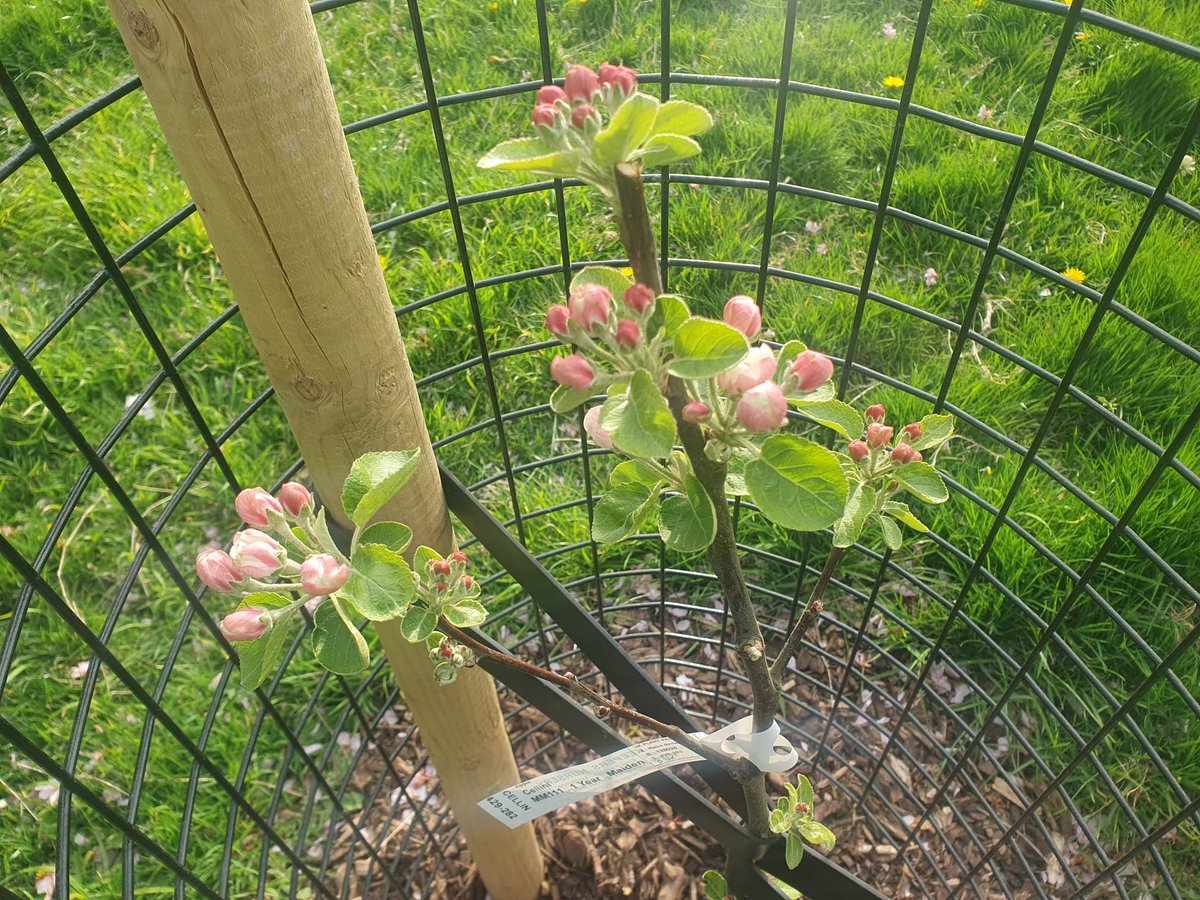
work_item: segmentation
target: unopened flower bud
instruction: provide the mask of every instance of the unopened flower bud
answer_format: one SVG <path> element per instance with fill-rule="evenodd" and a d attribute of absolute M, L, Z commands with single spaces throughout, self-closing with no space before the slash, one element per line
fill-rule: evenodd
<path fill-rule="evenodd" d="M 311 511 L 312 503 L 312 495 L 305 486 L 297 482 L 290 481 L 284 484 L 280 490 L 279 499 L 282 506 L 288 515 L 295 517 L 300 516 L 307 506 Z"/>
<path fill-rule="evenodd" d="M 602 407 L 597 406 L 589 409 L 584 417 L 584 427 L 591 440 L 599 447 L 609 450 L 613 449 L 613 441 L 611 435 L 601 427 L 599 421 Z"/>
<path fill-rule="evenodd" d="M 865 413 L 868 420 L 882 423 L 885 419 L 885 407 L 881 404 L 873 404 L 866 409 Z"/>
<path fill-rule="evenodd" d="M 627 96 L 637 90 L 637 75 L 631 68 L 621 65 L 613 65 L 606 62 L 599 67 L 598 81 L 602 85 L 610 85 L 618 89 Z"/>
<path fill-rule="evenodd" d="M 253 607 L 247 607 L 236 611 L 224 617 L 220 624 L 220 630 L 228 641 L 243 642 L 256 640 L 266 632 L 269 626 L 269 618 L 264 609 Z"/>
<path fill-rule="evenodd" d="M 893 435 L 894 431 L 892 427 L 884 425 L 878 422 L 873 422 L 867 426 L 866 433 L 866 441 L 870 447 L 877 448 L 881 448 L 887 445 L 890 441 Z"/>
<path fill-rule="evenodd" d="M 855 440 L 848 445 L 847 451 L 851 458 L 856 462 L 862 462 L 868 456 L 870 451 L 868 446 L 863 440 Z"/>
<path fill-rule="evenodd" d="M 770 348 L 764 346 L 752 347 L 742 361 L 732 368 L 717 376 L 718 385 L 729 394 L 734 395 L 742 394 L 754 387 L 767 381 L 774 375 L 777 365 L 774 355 Z"/>
<path fill-rule="evenodd" d="M 265 526 L 269 524 L 269 513 L 283 514 L 283 507 L 278 499 L 260 487 L 243 489 L 235 499 L 235 508 L 239 515 L 246 524 L 254 526 Z"/>
<path fill-rule="evenodd" d="M 759 433 L 769 432 L 781 426 L 786 420 L 787 400 L 781 388 L 772 381 L 766 381 L 746 391 L 737 405 L 736 414 L 740 423 L 749 430 Z"/>
<path fill-rule="evenodd" d="M 224 551 L 212 548 L 205 548 L 198 553 L 195 563 L 196 571 L 201 580 L 207 587 L 220 592 L 227 592 L 243 580 L 243 575 L 238 569 L 233 559 Z"/>
<path fill-rule="evenodd" d="M 438 651 L 443 658 L 450 659 L 454 654 L 454 650 L 452 646 L 448 644 L 442 644 Z"/>
<path fill-rule="evenodd" d="M 914 440 L 921 436 L 923 432 L 923 428 L 921 422 L 915 422 L 904 426 L 901 433 Z"/>
<path fill-rule="evenodd" d="M 475 583 L 473 577 L 469 575 L 463 575 L 462 583 L 465 589 L 470 590 L 474 588 Z"/>
<path fill-rule="evenodd" d="M 286 551 L 273 537 L 254 529 L 246 529 L 236 534 L 232 542 L 229 555 L 242 573 L 253 578 L 263 578 L 271 575 L 281 568 L 286 558 Z"/>
<path fill-rule="evenodd" d="M 789 364 L 788 373 L 795 381 L 799 392 L 806 393 L 814 390 L 829 381 L 833 373 L 833 363 L 829 358 L 818 352 L 810 350 L 804 350 Z"/>
<path fill-rule="evenodd" d="M 596 713 L 597 717 L 601 718 L 605 718 L 610 714 L 611 710 L 608 706 L 602 706 L 597 706 Z"/>
<path fill-rule="evenodd" d="M 586 103 L 573 108 L 571 115 L 571 122 L 574 127 L 581 130 L 584 128 L 589 118 L 595 116 L 595 111 L 593 107 Z"/>
<path fill-rule="evenodd" d="M 612 295 L 608 288 L 595 283 L 585 283 L 571 293 L 569 300 L 569 310 L 572 318 L 587 332 L 598 326 L 603 326 L 607 324 L 611 310 Z"/>
<path fill-rule="evenodd" d="M 698 424 L 708 419 L 711 414 L 710 408 L 705 403 L 698 401 L 691 401 L 682 408 L 682 418 L 687 422 L 691 424 Z"/>
<path fill-rule="evenodd" d="M 641 337 L 640 330 L 636 322 L 631 319 L 620 319 L 617 324 L 615 339 L 617 345 L 625 349 L 631 349 L 637 345 Z"/>
<path fill-rule="evenodd" d="M 739 650 L 745 657 L 751 661 L 756 661 L 762 658 L 763 653 L 762 648 L 758 643 L 747 643 L 740 646 Z"/>
<path fill-rule="evenodd" d="M 654 291 L 643 283 L 637 283 L 627 288 L 623 295 L 624 303 L 636 312 L 640 314 L 653 305 L 655 301 Z"/>
<path fill-rule="evenodd" d="M 796 803 L 794 807 L 794 812 L 801 814 L 807 814 L 809 811 L 809 806 L 805 803 L 801 801 Z"/>
<path fill-rule="evenodd" d="M 557 357 L 551 361 L 550 370 L 552 379 L 559 384 L 574 390 L 583 390 L 591 387 L 595 380 L 595 373 L 589 362 L 579 354 L 572 354 L 566 357 Z"/>
<path fill-rule="evenodd" d="M 923 461 L 923 456 L 921 452 L 914 450 L 914 453 L 912 461 L 919 462 Z"/>
<path fill-rule="evenodd" d="M 445 592 L 448 588 L 448 584 L 445 582 L 438 582 L 436 585 L 436 590 L 440 592 Z"/>
<path fill-rule="evenodd" d="M 535 127 L 548 129 L 555 127 L 559 114 L 557 109 L 552 105 L 540 104 L 534 107 L 532 114 L 532 122 Z"/>
<path fill-rule="evenodd" d="M 726 323 L 741 332 L 747 339 L 752 340 L 756 337 L 761 329 L 762 318 L 761 312 L 753 299 L 745 295 L 736 295 L 726 302 L 723 312 L 723 318 Z"/>
<path fill-rule="evenodd" d="M 449 556 L 452 561 L 465 564 L 468 560 L 467 554 L 461 551 L 455 551 Z"/>
<path fill-rule="evenodd" d="M 568 324 L 570 317 L 570 310 L 564 304 L 557 304 L 550 307 L 547 313 L 545 321 L 546 328 L 557 337 L 566 340 L 569 336 Z"/>
<path fill-rule="evenodd" d="M 446 560 L 433 560 L 430 565 L 430 569 L 434 574 L 443 575 L 449 575 L 451 572 L 451 563 Z"/>
<path fill-rule="evenodd" d="M 903 442 L 899 442 L 893 450 L 891 456 L 894 461 L 902 465 L 911 462 L 915 457 L 916 452 L 911 446 Z"/>
<path fill-rule="evenodd" d="M 568 70 L 564 84 L 565 94 L 571 102 L 590 101 L 599 88 L 599 80 L 597 74 L 588 67 L 581 65 L 575 65 Z"/>
<path fill-rule="evenodd" d="M 556 85 L 551 84 L 542 86 L 537 93 L 537 103 L 540 105 L 547 105 L 552 106 L 560 100 L 566 101 L 566 93 L 562 88 Z"/>
<path fill-rule="evenodd" d="M 331 594 L 341 588 L 346 582 L 350 573 L 349 566 L 329 554 L 317 554 L 308 558 L 301 564 L 300 571 L 301 586 L 306 593 L 313 596 L 322 596 Z"/>

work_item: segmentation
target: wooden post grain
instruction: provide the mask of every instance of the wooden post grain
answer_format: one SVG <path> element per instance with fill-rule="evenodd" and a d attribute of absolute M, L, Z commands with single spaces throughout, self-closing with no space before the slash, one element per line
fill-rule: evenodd
<path fill-rule="evenodd" d="M 335 517 L 346 523 L 339 501 L 341 483 L 354 459 L 365 451 L 422 448 L 424 467 L 380 517 L 409 523 L 415 541 L 449 552 L 454 540 L 417 393 L 378 260 L 311 15 L 303 0 L 109 0 L 109 4 L 171 149 L 193 197 L 316 486 Z M 535 898 L 542 880 L 542 860 L 530 825 L 511 831 L 476 807 L 478 799 L 519 779 L 492 680 L 479 669 L 465 671 L 453 687 L 436 686 L 425 647 L 407 644 L 395 622 L 377 625 L 384 648 L 484 882 L 496 900 Z"/>

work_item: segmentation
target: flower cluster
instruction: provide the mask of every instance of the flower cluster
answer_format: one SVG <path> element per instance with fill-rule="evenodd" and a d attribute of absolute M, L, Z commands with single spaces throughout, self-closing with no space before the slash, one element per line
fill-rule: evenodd
<path fill-rule="evenodd" d="M 532 115 L 533 126 L 546 130 L 556 138 L 566 137 L 565 129 L 571 128 L 581 132 L 590 130 L 593 136 L 600 130 L 602 108 L 610 115 L 637 89 L 637 76 L 633 70 L 621 65 L 601 64 L 598 74 L 587 66 L 575 65 L 568 70 L 563 86 L 547 85 L 539 89 Z"/>
<path fill-rule="evenodd" d="M 884 474 L 893 467 L 923 461 L 923 454 L 904 440 L 899 440 L 889 451 L 889 445 L 894 435 L 894 428 L 885 424 L 886 412 L 883 404 L 874 404 L 865 410 L 868 421 L 864 438 L 851 441 L 847 448 L 848 455 L 870 475 Z M 901 430 L 901 434 L 910 441 L 915 441 L 923 436 L 924 430 L 921 421 L 906 424 Z"/>
<path fill-rule="evenodd" d="M 549 307 L 545 322 L 547 328 L 553 335 L 586 351 L 588 357 L 578 352 L 551 361 L 551 376 L 559 384 L 571 390 L 582 391 L 603 387 L 612 382 L 614 375 L 629 372 L 662 351 L 662 340 L 647 346 L 644 341 L 645 332 L 654 307 L 654 293 L 644 284 L 632 284 L 623 291 L 621 306 L 616 305 L 611 289 L 601 284 L 586 282 L 572 289 L 566 305 L 558 304 Z"/>

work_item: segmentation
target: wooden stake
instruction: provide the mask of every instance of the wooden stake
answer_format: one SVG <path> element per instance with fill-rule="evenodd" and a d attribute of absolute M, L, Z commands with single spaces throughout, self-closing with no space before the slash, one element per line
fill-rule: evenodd
<path fill-rule="evenodd" d="M 450 552 L 453 538 L 429 438 L 341 127 L 311 13 L 302 0 L 109 0 L 109 5 L 226 274 L 318 491 L 336 518 L 346 523 L 339 501 L 341 484 L 354 458 L 370 450 L 422 448 L 424 467 L 380 517 L 406 522 L 414 530 L 414 542 Z M 394 671 L 487 889 L 498 900 L 535 898 L 542 880 L 542 862 L 531 825 L 511 831 L 476 807 L 478 799 L 520 780 L 491 678 L 477 669 L 464 671 L 454 686 L 436 686 L 425 647 L 407 644 L 394 621 L 376 626 Z"/>

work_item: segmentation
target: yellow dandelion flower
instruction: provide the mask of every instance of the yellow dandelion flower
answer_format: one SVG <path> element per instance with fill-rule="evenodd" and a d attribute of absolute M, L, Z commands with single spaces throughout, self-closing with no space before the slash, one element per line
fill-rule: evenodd
<path fill-rule="evenodd" d="M 622 274 L 630 278 L 634 277 L 634 272 L 632 268 L 627 266 L 622 268 L 621 269 Z"/>
<path fill-rule="evenodd" d="M 378 254 L 378 259 L 381 269 L 386 272 L 388 265 L 388 261 L 387 257 L 382 254 Z"/>
<path fill-rule="evenodd" d="M 882 83 L 883 87 L 891 89 L 900 88 L 904 86 L 905 82 L 904 78 L 897 76 L 888 76 L 882 79 Z"/>
<path fill-rule="evenodd" d="M 1086 277 L 1085 272 L 1078 268 L 1071 266 L 1061 273 L 1066 278 L 1077 283 L 1083 283 Z"/>
<path fill-rule="evenodd" d="M 491 2 L 488 7 L 490 11 L 495 12 L 499 10 L 499 2 Z"/>
<path fill-rule="evenodd" d="M 1074 39 L 1078 42 L 1082 42 L 1088 40 L 1091 34 L 1085 30 L 1074 33 Z"/>
<path fill-rule="evenodd" d="M 588 0 L 578 0 L 578 5 L 582 6 L 586 5 L 588 2 Z"/>

